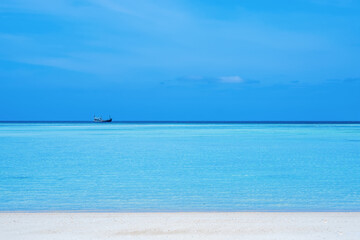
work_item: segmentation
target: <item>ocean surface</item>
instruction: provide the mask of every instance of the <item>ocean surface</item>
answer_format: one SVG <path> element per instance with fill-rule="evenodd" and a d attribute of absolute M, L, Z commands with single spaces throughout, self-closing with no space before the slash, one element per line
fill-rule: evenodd
<path fill-rule="evenodd" d="M 84 123 L 0 123 L 0 211 L 40 211 L 69 210 L 102 211 L 305 211 L 360 211 L 360 124 L 284 124 L 166 123 L 112 123 L 108 124 Z"/>

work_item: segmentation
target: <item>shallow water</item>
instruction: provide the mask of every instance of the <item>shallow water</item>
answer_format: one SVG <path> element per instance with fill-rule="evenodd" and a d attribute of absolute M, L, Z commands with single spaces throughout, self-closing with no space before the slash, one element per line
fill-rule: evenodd
<path fill-rule="evenodd" d="M 0 211 L 23 210 L 27 211 L 48 210 L 140 211 L 360 211 L 360 124 L 158 124 L 131 124 L 117 123 L 105 124 L 83 123 L 0 123 Z"/>

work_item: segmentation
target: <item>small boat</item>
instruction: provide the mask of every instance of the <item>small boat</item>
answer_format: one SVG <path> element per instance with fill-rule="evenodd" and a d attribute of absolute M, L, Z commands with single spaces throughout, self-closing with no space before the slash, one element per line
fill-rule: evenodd
<path fill-rule="evenodd" d="M 105 122 L 112 122 L 112 117 L 111 119 L 110 115 L 108 119 L 102 119 L 102 117 L 96 117 L 94 114 L 94 122 L 100 123 Z"/>

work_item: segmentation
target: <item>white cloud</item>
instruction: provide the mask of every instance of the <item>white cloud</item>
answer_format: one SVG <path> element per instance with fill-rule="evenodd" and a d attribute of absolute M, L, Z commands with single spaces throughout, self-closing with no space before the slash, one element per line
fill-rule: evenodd
<path fill-rule="evenodd" d="M 220 80 L 220 82 L 227 83 L 243 83 L 244 81 L 241 77 L 237 76 L 224 76 L 219 78 Z"/>

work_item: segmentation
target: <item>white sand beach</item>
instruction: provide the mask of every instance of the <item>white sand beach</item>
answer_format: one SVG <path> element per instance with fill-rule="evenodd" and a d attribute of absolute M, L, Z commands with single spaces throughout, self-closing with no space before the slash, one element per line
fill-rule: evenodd
<path fill-rule="evenodd" d="M 356 240 L 360 239 L 360 212 L 339 213 L 331 212 L 292 212 L 288 213 L 260 212 L 248 213 L 244 212 L 234 213 L 65 213 L 5 213 L 0 213 L 0 239 L 14 240 L 19 239 L 24 240 L 29 239 L 33 240 L 50 239 L 74 239 L 78 240 L 101 239 L 249 239 L 253 240 L 282 239 L 317 239 L 339 239 Z"/>

